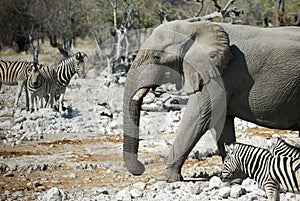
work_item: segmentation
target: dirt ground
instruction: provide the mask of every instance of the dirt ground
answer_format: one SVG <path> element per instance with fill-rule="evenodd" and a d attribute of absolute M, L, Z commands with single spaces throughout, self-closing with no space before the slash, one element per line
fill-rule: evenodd
<path fill-rule="evenodd" d="M 44 133 L 41 138 L 28 141 L 18 144 L 5 143 L 9 130 L 0 128 L 0 200 L 36 200 L 37 196 L 45 194 L 51 187 L 56 187 L 70 194 L 76 194 L 80 193 L 89 195 L 102 193 L 105 194 L 114 194 L 121 190 L 138 182 L 145 183 L 147 187 L 156 182 L 156 178 L 163 170 L 166 164 L 166 156 L 159 154 L 159 152 L 149 149 L 139 151 L 139 157 L 144 163 L 146 160 L 146 170 L 144 174 L 140 176 L 132 176 L 123 165 L 122 152 L 122 146 L 123 138 L 121 133 L 112 133 L 110 134 L 98 132 L 57 133 Z M 190 157 L 186 162 L 183 168 L 183 175 L 186 180 L 199 181 L 199 186 L 204 187 L 208 187 L 208 178 L 194 178 L 190 171 L 195 165 L 206 167 L 219 167 L 222 165 L 220 156 L 210 156 L 201 161 Z M 284 138 L 292 133 L 295 140 L 298 135 L 296 132 L 274 130 L 263 128 L 251 128 L 245 131 L 237 131 L 237 139 L 252 140 L 252 144 L 256 144 L 255 140 L 270 137 L 274 134 L 280 134 Z M 5 89 L 10 98 L 6 99 L 7 97 L 0 94 L 0 113 L 2 108 L 12 108 L 14 99 L 14 87 L 9 87 Z M 167 139 L 175 139 L 175 134 L 161 134 L 159 138 L 151 140 L 161 142 Z M 9 120 L 14 120 L 14 113 L 6 113 L 0 116 L 0 123 Z M 42 59 L 51 60 L 47 55 L 54 53 L 45 47 Z M 88 86 L 92 92 L 103 83 L 95 83 L 92 79 L 91 83 L 95 85 Z M 0 53 L 5 56 L 17 56 L 9 52 Z M 93 96 L 92 101 L 100 100 L 104 97 L 97 97 Z M 72 97 L 68 96 L 65 99 L 76 99 L 76 96 Z M 74 87 L 72 92 L 80 95 Z M 105 92 L 99 92 L 99 95 L 106 96 Z M 119 100 L 118 104 L 120 108 L 123 100 Z M 94 112 L 87 109 L 83 112 Z M 87 48 L 93 49 L 90 44 Z M 24 108 L 24 99 L 21 105 Z M 83 87 L 87 83 L 81 83 Z M 52 122 L 44 122 L 48 125 Z M 154 143 L 153 146 L 160 146 Z M 86 41 L 81 44 L 86 45 Z M 116 94 L 110 94 L 112 97 Z M 76 108 L 82 110 L 85 108 Z"/>

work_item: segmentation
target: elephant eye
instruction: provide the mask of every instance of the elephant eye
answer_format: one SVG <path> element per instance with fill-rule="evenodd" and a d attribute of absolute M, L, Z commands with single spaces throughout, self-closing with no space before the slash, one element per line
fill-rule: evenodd
<path fill-rule="evenodd" d="M 217 57 L 217 53 L 214 51 L 213 51 L 209 53 L 210 58 L 214 59 L 215 58 Z"/>

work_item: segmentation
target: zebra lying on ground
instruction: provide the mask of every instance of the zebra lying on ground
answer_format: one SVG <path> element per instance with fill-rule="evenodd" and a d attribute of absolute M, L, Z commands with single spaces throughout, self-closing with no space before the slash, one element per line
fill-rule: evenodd
<path fill-rule="evenodd" d="M 59 106 L 59 111 L 63 113 L 63 103 L 64 95 L 66 91 L 66 88 L 70 82 L 72 77 L 77 73 L 78 73 L 80 69 L 84 63 L 84 57 L 88 55 L 78 52 L 77 53 L 67 58 L 62 60 L 55 66 L 54 67 L 55 71 L 57 74 L 57 78 L 58 90 L 57 88 L 58 99 L 56 96 Z"/>
<path fill-rule="evenodd" d="M 273 156 L 274 155 L 279 155 L 291 157 L 300 158 L 300 148 L 292 145 L 286 142 L 282 139 L 278 137 L 273 142 L 269 148 L 269 149 Z"/>
<path fill-rule="evenodd" d="M 222 172 L 222 179 L 225 180 L 229 179 L 232 176 L 239 171 L 243 172 L 248 176 L 258 182 L 259 185 L 262 186 L 266 193 L 269 200 L 276 200 L 276 201 L 280 199 L 279 192 L 281 190 L 296 193 L 300 193 L 300 158 L 295 158 L 283 156 L 273 156 L 269 150 L 256 147 L 249 145 L 238 143 L 234 143 L 230 145 L 225 145 L 225 149 L 227 154 L 224 160 L 224 168 Z"/>
<path fill-rule="evenodd" d="M 48 66 L 41 66 L 43 65 L 38 66 L 37 64 L 32 64 L 34 65 L 30 66 L 30 70 L 28 76 L 27 84 L 27 88 L 29 92 L 29 97 L 30 101 L 29 108 L 32 113 L 33 109 L 37 112 L 38 108 L 38 98 L 39 98 L 41 107 L 49 107 L 53 108 L 54 99 L 55 93 L 57 89 L 57 75 L 55 71 L 52 67 Z"/>
<path fill-rule="evenodd" d="M 28 94 L 26 86 L 26 82 L 28 75 L 28 66 L 32 65 L 33 63 L 32 62 L 22 61 L 5 61 L 1 60 L 0 63 L 0 92 L 1 90 L 2 84 L 11 85 L 18 85 L 17 93 L 16 94 L 14 106 L 15 108 L 18 106 L 18 102 L 21 95 L 22 90 L 23 86 L 25 88 L 26 98 L 26 108 L 28 111 L 29 107 L 29 101 Z"/>

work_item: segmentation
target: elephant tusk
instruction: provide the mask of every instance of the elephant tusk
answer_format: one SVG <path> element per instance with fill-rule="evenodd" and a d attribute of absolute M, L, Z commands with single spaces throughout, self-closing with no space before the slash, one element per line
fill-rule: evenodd
<path fill-rule="evenodd" d="M 149 89 L 150 88 L 142 88 L 138 90 L 133 97 L 132 100 L 137 101 L 138 101 L 142 98 L 148 93 Z"/>

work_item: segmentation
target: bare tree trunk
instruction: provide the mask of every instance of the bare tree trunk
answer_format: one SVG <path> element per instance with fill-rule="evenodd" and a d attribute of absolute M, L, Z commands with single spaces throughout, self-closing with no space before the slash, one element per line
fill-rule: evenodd
<path fill-rule="evenodd" d="M 94 29 L 93 34 L 94 39 L 97 49 L 97 53 L 99 57 L 100 60 L 103 60 L 103 54 L 102 50 L 100 46 L 101 45 L 101 41 L 98 39 L 97 35 L 97 31 L 95 30 Z"/>

